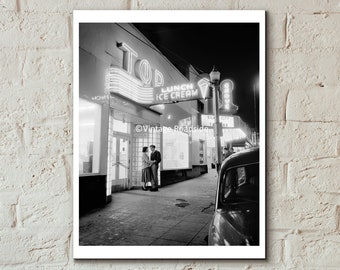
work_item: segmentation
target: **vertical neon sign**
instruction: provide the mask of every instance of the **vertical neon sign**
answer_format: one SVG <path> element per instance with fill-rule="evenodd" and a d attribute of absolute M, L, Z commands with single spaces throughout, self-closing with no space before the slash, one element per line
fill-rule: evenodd
<path fill-rule="evenodd" d="M 234 86 L 233 82 L 229 79 L 225 79 L 227 80 L 223 80 L 220 85 L 220 89 L 222 94 L 222 105 L 224 110 L 229 111 L 231 110 L 232 100 L 232 93 Z"/>

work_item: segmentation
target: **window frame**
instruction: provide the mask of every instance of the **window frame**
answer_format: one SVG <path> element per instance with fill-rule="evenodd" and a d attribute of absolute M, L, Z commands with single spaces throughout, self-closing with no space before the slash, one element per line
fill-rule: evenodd
<path fill-rule="evenodd" d="M 227 168 L 223 173 L 220 179 L 221 179 L 219 186 L 218 202 L 217 209 L 223 209 L 229 206 L 230 205 L 241 203 L 241 201 L 237 201 L 237 197 L 235 200 L 229 200 L 225 197 L 225 193 L 227 177 L 229 172 L 233 171 L 237 172 L 237 169 L 241 168 L 245 168 L 245 181 L 243 181 L 240 185 L 239 182 L 239 178 L 237 173 L 235 178 L 236 184 L 233 186 L 237 187 L 235 189 L 235 194 L 239 187 L 241 187 L 248 183 L 249 179 L 247 177 L 247 167 L 257 165 L 259 169 L 259 162 L 250 162 L 252 163 L 241 164 Z M 260 185 L 260 174 L 258 174 L 259 180 L 259 187 Z M 248 200 L 251 201 L 253 200 Z"/>

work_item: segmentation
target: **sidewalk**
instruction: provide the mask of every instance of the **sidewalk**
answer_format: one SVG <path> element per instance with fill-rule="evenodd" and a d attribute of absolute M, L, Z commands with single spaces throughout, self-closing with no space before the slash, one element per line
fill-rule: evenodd
<path fill-rule="evenodd" d="M 113 198 L 112 202 L 102 209 L 98 211 L 80 218 L 80 245 L 107 245 L 111 246 L 122 245 L 207 245 L 205 239 L 208 233 L 208 228 L 213 213 L 216 188 L 217 175 L 215 170 L 210 169 L 208 174 L 203 175 L 197 178 L 160 188 L 158 192 L 154 192 L 139 190 L 131 190 L 113 194 Z"/>

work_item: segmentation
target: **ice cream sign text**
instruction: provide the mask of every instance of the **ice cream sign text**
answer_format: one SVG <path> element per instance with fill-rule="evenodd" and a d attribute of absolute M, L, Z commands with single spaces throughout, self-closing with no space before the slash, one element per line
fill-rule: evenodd
<path fill-rule="evenodd" d="M 127 44 L 122 42 L 117 44 L 117 46 L 123 53 L 123 70 L 113 67 L 108 70 L 106 77 L 106 86 L 108 91 L 121 95 L 141 104 L 149 104 L 147 105 L 169 103 L 188 100 L 209 98 L 209 80 L 206 78 L 202 78 L 197 81 L 173 85 L 164 85 L 164 75 L 157 69 L 153 69 L 147 59 L 138 59 L 138 53 Z"/>
<path fill-rule="evenodd" d="M 183 101 L 197 99 L 203 99 L 209 97 L 209 80 L 204 78 L 195 83 L 190 83 L 178 85 L 163 87 L 154 88 L 154 101 L 157 103 L 165 103 L 179 101 Z"/>

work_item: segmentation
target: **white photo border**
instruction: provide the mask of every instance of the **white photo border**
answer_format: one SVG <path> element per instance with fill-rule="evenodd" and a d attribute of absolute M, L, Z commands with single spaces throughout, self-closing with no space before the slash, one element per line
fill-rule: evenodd
<path fill-rule="evenodd" d="M 126 23 L 159 22 L 224 23 L 259 23 L 260 37 L 260 41 L 259 58 L 260 62 L 259 69 L 259 92 L 260 150 L 260 179 L 265 179 L 266 130 L 265 115 L 266 108 L 265 95 L 265 11 L 261 10 L 252 11 L 250 10 L 186 10 L 176 11 L 160 10 L 156 11 L 118 10 L 73 10 L 73 74 L 73 132 L 74 136 L 73 151 L 73 226 L 73 258 L 78 259 L 266 259 L 266 184 L 265 182 L 260 185 L 260 242 L 259 246 L 79 246 L 79 239 L 79 130 L 79 24 L 88 22 L 99 23 Z"/>

